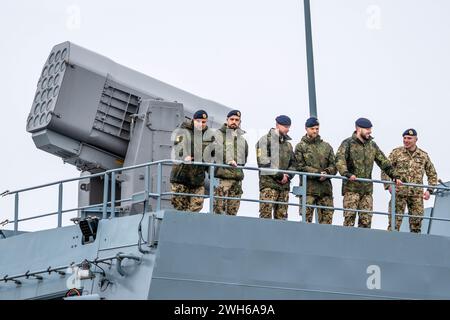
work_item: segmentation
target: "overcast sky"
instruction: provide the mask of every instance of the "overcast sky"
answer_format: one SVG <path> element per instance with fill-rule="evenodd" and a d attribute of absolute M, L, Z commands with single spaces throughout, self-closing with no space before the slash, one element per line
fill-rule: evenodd
<path fill-rule="evenodd" d="M 4 1 L 0 14 L 1 56 L 0 60 L 3 120 L 0 128 L 2 148 L 0 190 L 12 190 L 80 175 L 74 167 L 63 163 L 61 159 L 37 149 L 25 127 L 42 67 L 52 47 L 60 42 L 69 41 L 106 56 L 119 63 L 192 93 L 243 111 L 243 130 L 265 132 L 272 126 L 276 115 L 287 114 L 293 119 L 291 135 L 295 145 L 304 133 L 304 121 L 308 117 L 307 82 L 303 11 L 303 1 L 234 0 L 68 1 Z M 373 136 L 386 155 L 402 141 L 401 134 L 406 128 L 415 127 L 419 134 L 419 146 L 429 153 L 441 179 L 446 180 L 450 168 L 446 138 L 448 126 L 450 83 L 450 2 L 445 0 L 311 0 L 318 112 L 321 123 L 321 135 L 336 151 L 342 140 L 352 134 L 355 119 L 362 116 L 370 118 L 374 125 Z M 55 188 L 44 192 L 25 195 L 21 198 L 21 218 L 56 209 L 57 195 Z M 386 211 L 388 196 L 379 185 L 374 192 L 375 210 Z M 1 198 L 0 203 L 0 221 L 13 216 L 12 198 Z M 76 207 L 76 188 L 75 184 L 65 187 L 65 208 Z M 56 225 L 56 218 L 21 224 L 21 228 L 29 230 Z M 257 198 L 256 178 L 249 176 L 244 183 L 245 197 Z M 258 216 L 257 208 L 253 203 L 241 206 L 240 215 Z M 340 182 L 335 182 L 335 206 L 342 206 Z M 386 217 L 376 217 L 373 224 L 375 228 L 386 229 Z M 251 164 L 255 163 L 254 144 L 257 137 L 250 134 Z M 297 208 L 289 208 L 289 220 L 298 220 Z M 342 212 L 336 212 L 334 224 L 342 224 Z M 376 167 L 373 176 L 379 179 L 379 171 Z M 425 206 L 433 206 L 434 197 Z"/>

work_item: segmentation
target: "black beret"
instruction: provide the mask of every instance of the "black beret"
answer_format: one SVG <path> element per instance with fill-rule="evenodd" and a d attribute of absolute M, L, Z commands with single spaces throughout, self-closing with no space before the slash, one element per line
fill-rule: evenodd
<path fill-rule="evenodd" d="M 371 128 L 372 126 L 372 124 L 370 120 L 365 118 L 360 118 L 356 120 L 355 125 L 361 128 Z"/>
<path fill-rule="evenodd" d="M 277 117 L 275 118 L 277 119 L 275 119 L 278 124 L 283 125 L 287 125 L 285 126 L 289 125 L 290 127 L 291 123 L 291 119 L 287 116 L 285 115 L 281 115 Z"/>
<path fill-rule="evenodd" d="M 193 116 L 193 119 L 207 119 L 208 117 L 208 115 L 206 111 L 203 110 L 199 110 L 195 112 Z"/>
<path fill-rule="evenodd" d="M 311 117 L 306 120 L 305 127 L 309 128 L 311 127 L 318 126 L 319 124 L 319 122 L 317 118 L 315 117 Z"/>
<path fill-rule="evenodd" d="M 229 112 L 227 116 L 227 118 L 231 117 L 232 116 L 236 116 L 241 117 L 241 112 L 238 110 L 233 110 Z"/>
<path fill-rule="evenodd" d="M 410 128 L 410 129 L 405 130 L 402 136 L 408 135 L 409 136 L 417 136 L 417 131 L 414 129 Z"/>

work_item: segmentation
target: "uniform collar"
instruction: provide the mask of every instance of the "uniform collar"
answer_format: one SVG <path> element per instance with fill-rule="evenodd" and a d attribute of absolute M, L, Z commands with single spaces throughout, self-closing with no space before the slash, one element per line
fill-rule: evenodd
<path fill-rule="evenodd" d="M 354 131 L 353 135 L 352 133 L 352 138 L 354 141 L 359 142 L 359 143 L 364 145 L 371 141 L 372 139 L 373 141 L 373 137 L 371 136 L 370 135 L 369 139 L 364 142 L 361 141 L 357 136 L 356 131 Z"/>
<path fill-rule="evenodd" d="M 312 139 L 307 136 L 307 134 L 305 134 L 302 139 L 303 142 L 304 140 L 304 142 L 312 144 L 321 142 L 322 140 L 319 134 L 317 137 Z"/>
<path fill-rule="evenodd" d="M 416 146 L 416 149 L 413 151 L 409 151 L 406 147 L 402 146 L 403 152 L 405 152 L 412 156 L 416 154 L 418 153 L 416 152 L 420 149 Z"/>
<path fill-rule="evenodd" d="M 227 130 L 231 130 L 236 131 L 234 132 L 238 135 L 243 135 L 247 132 L 243 130 L 240 127 L 236 129 L 232 129 L 228 128 L 227 124 L 225 122 L 219 130 L 223 132 L 224 133 L 228 132 L 227 131 Z"/>

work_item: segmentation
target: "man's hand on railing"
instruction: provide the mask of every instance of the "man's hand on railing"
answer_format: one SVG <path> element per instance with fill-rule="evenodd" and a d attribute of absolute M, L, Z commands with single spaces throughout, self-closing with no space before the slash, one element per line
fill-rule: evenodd
<path fill-rule="evenodd" d="M 184 161 L 189 162 L 190 162 L 194 159 L 193 158 L 192 156 L 188 156 L 184 158 Z"/>
<path fill-rule="evenodd" d="M 426 190 L 423 195 L 423 199 L 425 200 L 429 200 L 430 198 L 430 192 L 427 190 Z"/>
<path fill-rule="evenodd" d="M 238 166 L 236 162 L 236 161 L 233 160 L 229 162 L 228 165 L 235 167 L 237 167 Z"/>
<path fill-rule="evenodd" d="M 328 178 L 323 176 L 319 178 L 319 181 L 323 182 L 324 181 Z M 323 171 L 320 173 L 323 175 L 327 175 L 327 172 Z"/>
<path fill-rule="evenodd" d="M 349 177 L 350 182 L 351 181 L 354 181 L 358 178 L 354 175 L 353 175 Z"/>
<path fill-rule="evenodd" d="M 400 179 L 395 179 L 395 183 L 398 188 L 400 186 L 404 184 L 403 183 Z M 388 190 L 391 195 L 392 193 L 392 187 L 393 186 L 389 185 Z"/>
<path fill-rule="evenodd" d="M 283 185 L 289 182 L 289 175 L 287 174 L 283 174 L 283 179 L 279 182 Z"/>

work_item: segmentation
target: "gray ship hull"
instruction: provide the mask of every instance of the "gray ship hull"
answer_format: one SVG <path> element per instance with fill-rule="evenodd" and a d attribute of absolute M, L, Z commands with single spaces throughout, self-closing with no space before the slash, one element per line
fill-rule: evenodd
<path fill-rule="evenodd" d="M 84 293 L 98 298 L 111 299 L 276 299 L 450 299 L 450 261 L 449 238 L 444 236 L 423 235 L 346 227 L 217 215 L 185 213 L 167 210 L 156 213 L 149 213 L 99 221 L 96 241 L 82 246 L 80 227 L 73 226 L 18 235 L 0 241 L 1 256 L 0 277 L 10 276 L 78 263 L 86 259 L 91 261 L 114 256 L 119 253 L 139 257 L 140 261 L 125 259 L 120 264 L 122 276 L 117 268 L 118 260 L 111 260 L 111 265 L 103 265 L 104 274 L 95 266 L 94 279 L 80 280 Z M 71 283 L 70 271 L 64 275 L 53 273 L 40 273 L 42 280 L 32 276 L 19 278 L 20 284 L 9 281 L 0 285 L 0 299 L 60 298 L 67 292 Z M 143 245 L 143 254 L 138 249 L 138 226 L 142 218 L 142 237 L 154 247 Z"/>

